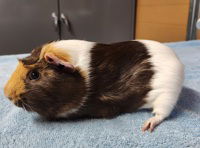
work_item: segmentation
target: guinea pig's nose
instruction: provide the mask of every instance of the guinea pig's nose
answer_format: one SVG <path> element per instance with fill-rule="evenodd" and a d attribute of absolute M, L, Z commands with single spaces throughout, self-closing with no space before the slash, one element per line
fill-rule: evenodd
<path fill-rule="evenodd" d="M 12 98 L 10 97 L 7 98 L 10 100 L 12 100 Z"/>
<path fill-rule="evenodd" d="M 13 102 L 14 99 L 12 97 L 8 96 L 7 98 L 11 101 Z"/>

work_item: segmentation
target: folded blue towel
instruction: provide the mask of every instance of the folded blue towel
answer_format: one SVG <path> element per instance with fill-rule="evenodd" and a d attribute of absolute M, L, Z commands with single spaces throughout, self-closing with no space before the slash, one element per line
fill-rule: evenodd
<path fill-rule="evenodd" d="M 91 148 L 97 147 L 101 148 L 112 147 L 128 148 L 143 147 L 151 148 L 149 147 L 167 147 L 165 148 L 174 147 L 200 147 L 200 41 L 191 41 L 187 42 L 168 43 L 168 45 L 173 48 L 185 65 L 185 78 L 184 87 L 180 96 L 180 100 L 169 118 L 157 127 L 153 133 L 142 133 L 141 128 L 143 122 L 153 115 L 148 111 L 139 111 L 135 113 L 127 114 L 119 116 L 113 119 L 95 119 L 65 122 L 47 122 L 41 118 L 36 114 L 27 112 L 22 109 L 15 106 L 7 99 L 4 96 L 3 91 L 3 87 L 17 64 L 17 58 L 25 56 L 26 55 L 22 55 L 0 56 L 0 147 L 18 148 L 29 147 L 39 148 L 42 147 L 46 148 L 67 147 L 74 148 L 78 147 Z"/>

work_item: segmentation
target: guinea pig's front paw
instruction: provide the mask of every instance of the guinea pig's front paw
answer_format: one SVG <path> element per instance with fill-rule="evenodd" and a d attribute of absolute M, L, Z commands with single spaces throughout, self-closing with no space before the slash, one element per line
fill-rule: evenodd
<path fill-rule="evenodd" d="M 156 116 L 149 118 L 144 124 L 142 128 L 143 133 L 144 132 L 148 130 L 148 131 L 152 132 L 158 124 L 159 124 L 163 121 L 163 117 L 162 119 L 159 115 L 156 115 Z"/>

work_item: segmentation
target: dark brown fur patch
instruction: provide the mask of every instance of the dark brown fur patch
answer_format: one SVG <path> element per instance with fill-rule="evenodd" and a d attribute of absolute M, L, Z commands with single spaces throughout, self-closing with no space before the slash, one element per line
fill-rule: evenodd
<path fill-rule="evenodd" d="M 88 107 L 89 111 L 95 115 L 101 115 L 105 117 L 111 117 L 120 113 L 127 112 L 131 112 L 139 108 L 145 103 L 144 99 L 149 91 L 151 90 L 150 81 L 154 73 L 152 69 L 152 65 L 149 61 L 150 56 L 147 50 L 144 45 L 139 42 L 135 41 L 130 41 L 126 42 L 110 44 L 111 45 L 99 44 L 96 45 L 91 52 L 91 62 L 90 85 L 90 89 L 88 102 Z"/>
<path fill-rule="evenodd" d="M 31 55 L 25 58 L 21 59 L 22 63 L 24 63 L 24 65 L 31 65 L 36 63 L 39 59 L 40 54 L 42 49 L 42 47 L 39 47 L 35 49 L 31 52 Z"/>

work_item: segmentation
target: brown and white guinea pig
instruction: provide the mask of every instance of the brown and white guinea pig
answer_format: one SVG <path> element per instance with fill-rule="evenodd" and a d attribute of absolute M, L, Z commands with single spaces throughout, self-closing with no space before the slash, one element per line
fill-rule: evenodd
<path fill-rule="evenodd" d="M 33 50 L 30 56 L 19 60 L 18 66 L 7 83 L 4 90 L 5 94 L 14 104 L 27 110 L 36 112 L 41 115 L 48 118 L 61 118 L 80 117 L 85 116 L 97 118 L 111 118 L 122 113 L 130 113 L 138 109 L 147 108 L 152 108 L 154 116 L 146 121 L 142 129 L 143 131 L 148 130 L 152 131 L 156 125 L 162 122 L 165 118 L 169 116 L 175 105 L 182 87 L 184 69 L 183 66 L 173 51 L 165 45 L 154 41 L 144 40 L 138 40 L 107 44 L 103 44 L 80 40 L 62 40 L 49 43 L 37 49 Z"/>

